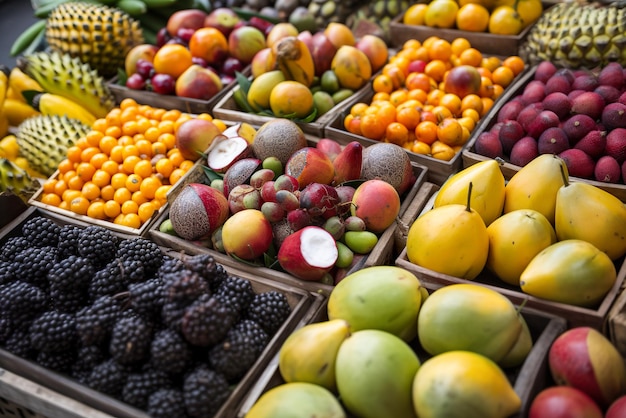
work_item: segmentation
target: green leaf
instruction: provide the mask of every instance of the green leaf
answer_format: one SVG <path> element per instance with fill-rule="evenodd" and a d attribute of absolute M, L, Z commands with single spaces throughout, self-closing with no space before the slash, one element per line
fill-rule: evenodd
<path fill-rule="evenodd" d="M 237 71 L 235 75 L 236 80 L 240 88 L 245 94 L 247 96 L 251 84 L 251 80 L 242 73 Z"/>
<path fill-rule="evenodd" d="M 340 184 L 342 186 L 349 186 L 355 188 L 355 189 L 359 187 L 359 186 L 367 180 L 363 179 L 357 179 L 355 180 L 349 180 Z"/>
<path fill-rule="evenodd" d="M 128 77 L 126 73 L 123 69 L 119 68 L 118 67 L 117 76 L 117 84 L 123 86 L 125 86 Z"/>
<path fill-rule="evenodd" d="M 312 112 L 304 118 L 300 119 L 294 119 L 296 120 L 305 123 L 309 123 L 315 121 L 315 120 L 317 116 L 317 109 L 318 108 L 314 107 Z"/>
<path fill-rule="evenodd" d="M 263 267 L 263 263 L 262 265 L 261 262 L 254 260 L 245 260 L 233 254 L 230 255 L 230 256 L 237 261 L 242 263 L 248 265 L 255 267 Z"/>
<path fill-rule="evenodd" d="M 206 176 L 210 182 L 214 181 L 212 180 L 223 179 L 223 174 L 219 173 L 218 173 L 209 167 L 205 166 L 201 166 Z"/>
<path fill-rule="evenodd" d="M 32 107 L 33 105 L 33 101 L 36 95 L 44 93 L 42 91 L 32 90 L 24 90 L 23 92 L 22 90 L 22 95 L 25 99 L 28 104 Z"/>

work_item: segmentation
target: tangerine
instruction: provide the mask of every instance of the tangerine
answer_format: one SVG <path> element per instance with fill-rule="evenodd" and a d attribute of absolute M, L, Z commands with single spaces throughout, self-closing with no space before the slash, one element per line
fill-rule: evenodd
<path fill-rule="evenodd" d="M 189 49 L 179 44 L 165 44 L 158 49 L 154 56 L 153 64 L 155 72 L 160 73 L 167 74 L 177 79 L 183 72 L 193 64 L 192 55 Z"/>
<path fill-rule="evenodd" d="M 488 28 L 490 15 L 488 9 L 479 4 L 469 3 L 460 7 L 456 15 L 456 25 L 459 30 L 463 30 L 471 32 L 484 32 Z"/>
<path fill-rule="evenodd" d="M 425 15 L 428 8 L 428 5 L 424 3 L 416 3 L 409 7 L 406 11 L 403 17 L 403 23 L 407 25 L 424 25 L 425 19 Z"/>

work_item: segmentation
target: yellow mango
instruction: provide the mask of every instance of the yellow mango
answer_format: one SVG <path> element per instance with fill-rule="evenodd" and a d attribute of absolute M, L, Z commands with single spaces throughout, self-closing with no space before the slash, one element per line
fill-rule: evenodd
<path fill-rule="evenodd" d="M 286 80 L 285 76 L 281 70 L 274 70 L 262 74 L 252 80 L 247 95 L 247 99 L 250 105 L 254 110 L 259 111 L 270 108 L 270 95 L 273 88 L 279 83 Z"/>
<path fill-rule="evenodd" d="M 364 86 L 370 79 L 372 75 L 372 70 L 370 61 L 366 54 L 352 45 L 342 45 L 336 52 L 331 63 L 331 68 L 338 78 L 341 87 L 353 90 L 357 90 Z"/>

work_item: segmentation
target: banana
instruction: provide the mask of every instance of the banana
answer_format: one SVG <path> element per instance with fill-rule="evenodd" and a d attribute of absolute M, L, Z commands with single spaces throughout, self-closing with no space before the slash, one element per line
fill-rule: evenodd
<path fill-rule="evenodd" d="M 0 158 L 0 191 L 5 192 L 7 191 L 13 193 L 21 198 L 26 202 L 35 192 L 38 188 L 38 182 L 31 177 L 26 170 L 23 169 L 13 162 L 4 158 Z"/>
<path fill-rule="evenodd" d="M 10 55 L 14 57 L 18 55 L 28 48 L 37 38 L 39 34 L 45 31 L 46 23 L 46 19 L 42 20 L 39 20 L 32 24 L 19 35 L 15 40 L 12 45 L 10 49 Z"/>
<path fill-rule="evenodd" d="M 79 104 L 67 98 L 55 94 L 47 93 L 39 93 L 34 96 L 32 102 L 33 108 L 44 115 L 55 115 L 62 116 L 64 115 L 71 119 L 76 119 L 89 126 L 93 124 L 97 118 L 89 111 Z"/>
<path fill-rule="evenodd" d="M 13 67 L 9 75 L 9 86 L 11 90 L 12 94 L 7 96 L 26 103 L 26 99 L 22 94 L 23 91 L 28 91 L 30 90 L 43 92 L 44 90 L 40 84 L 32 78 L 26 74 L 18 67 Z"/>
<path fill-rule="evenodd" d="M 1 156 L 10 160 L 15 160 L 19 155 L 19 146 L 17 142 L 17 137 L 12 134 L 3 137 L 0 141 L 0 156 Z"/>
<path fill-rule="evenodd" d="M 42 86 L 44 91 L 62 96 L 74 101 L 87 109 L 98 118 L 105 117 L 115 105 L 115 98 L 102 76 L 88 64 L 81 62 L 79 58 L 73 57 L 68 54 L 53 52 L 45 52 L 41 51 L 17 58 L 17 66 L 25 73 L 33 78 Z"/>
<path fill-rule="evenodd" d="M 3 104 L 1 112 L 3 115 L 7 117 L 10 126 L 16 127 L 20 125 L 23 121 L 31 117 L 36 116 L 41 114 L 27 103 L 19 101 L 12 99 L 6 99 Z"/>
<path fill-rule="evenodd" d="M 128 14 L 133 17 L 141 15 L 146 13 L 148 9 L 147 5 L 143 1 L 139 0 L 118 0 L 115 6 Z"/>
<path fill-rule="evenodd" d="M 284 74 L 287 79 L 297 81 L 307 86 L 311 86 L 315 76 L 315 71 L 314 64 L 311 53 L 305 43 L 301 40 L 294 36 L 288 36 L 283 38 L 272 46 L 272 49 L 277 61 L 278 67 Z"/>
<path fill-rule="evenodd" d="M 8 82 L 8 78 L 10 73 L 10 70 L 6 65 L 0 64 L 0 107 L 1 107 L 6 97 L 8 88 L 9 86 Z"/>

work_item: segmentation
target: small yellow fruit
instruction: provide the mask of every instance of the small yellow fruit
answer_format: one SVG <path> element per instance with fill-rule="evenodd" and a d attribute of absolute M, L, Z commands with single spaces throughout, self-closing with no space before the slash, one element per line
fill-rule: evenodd
<path fill-rule="evenodd" d="M 500 6 L 493 10 L 490 16 L 488 28 L 490 33 L 504 35 L 517 35 L 522 31 L 524 24 L 518 12 L 512 6 Z"/>
<path fill-rule="evenodd" d="M 458 4 L 453 0 L 434 0 L 429 4 L 424 17 L 424 24 L 431 27 L 446 28 L 453 28 L 456 22 L 456 15 L 459 9 Z"/>
<path fill-rule="evenodd" d="M 313 95 L 310 89 L 303 84 L 295 81 L 287 80 L 279 83 L 271 90 L 269 102 L 271 109 L 275 116 L 280 117 L 299 118 L 303 118 L 310 114 L 313 109 L 314 103 Z"/>
<path fill-rule="evenodd" d="M 470 3 L 463 6 L 461 6 L 456 16 L 456 29 L 474 32 L 483 32 L 487 30 L 490 16 L 489 12 L 483 5 Z"/>

